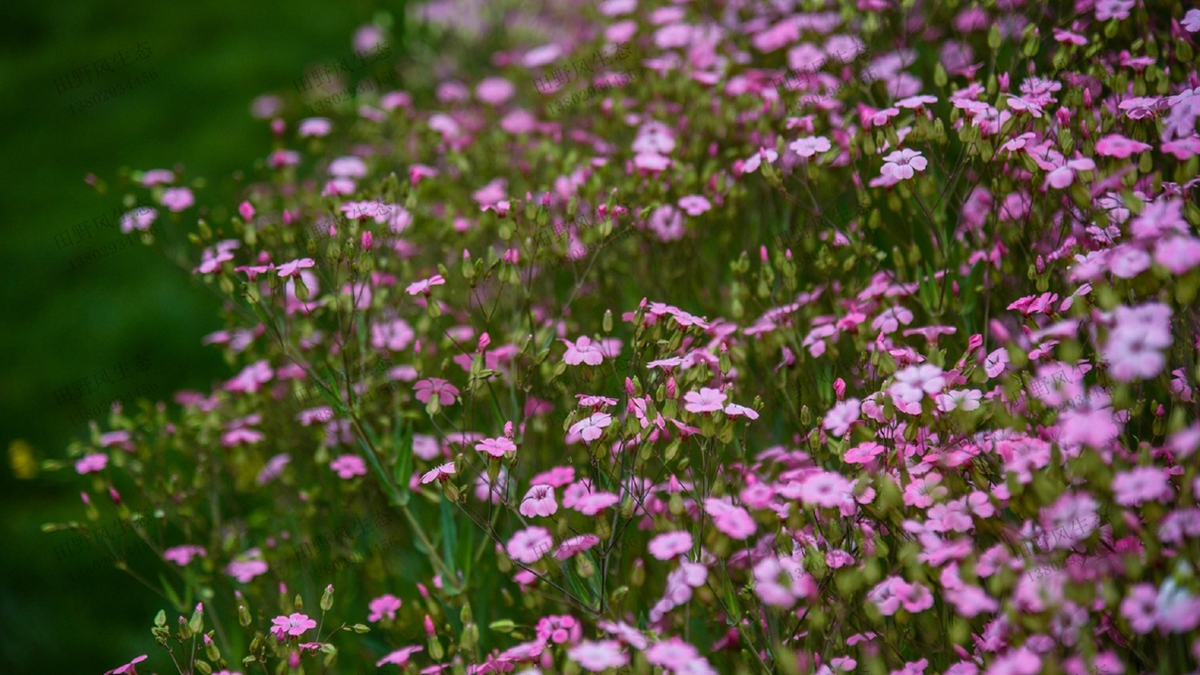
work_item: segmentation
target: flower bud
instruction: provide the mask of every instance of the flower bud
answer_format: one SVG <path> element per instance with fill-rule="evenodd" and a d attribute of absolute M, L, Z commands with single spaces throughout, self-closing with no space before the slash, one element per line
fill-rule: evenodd
<path fill-rule="evenodd" d="M 417 586 L 419 593 L 422 597 L 422 598 L 427 600 L 431 597 L 427 589 L 423 583 L 417 582 Z"/>
<path fill-rule="evenodd" d="M 178 618 L 179 632 L 179 638 L 182 640 L 188 640 L 192 635 L 187 620 L 181 616 Z"/>
<path fill-rule="evenodd" d="M 211 675 L 212 669 L 210 665 L 206 662 L 202 660 L 196 660 L 195 665 L 197 670 L 204 675 Z"/>
<path fill-rule="evenodd" d="M 122 504 L 120 493 L 114 488 L 109 486 L 108 490 L 111 498 L 114 503 L 118 505 Z"/>
<path fill-rule="evenodd" d="M 840 377 L 834 381 L 833 385 L 836 395 L 838 402 L 843 400 L 846 387 L 845 381 Z"/>
<path fill-rule="evenodd" d="M 239 213 L 244 221 L 248 222 L 254 218 L 255 210 L 252 204 L 248 201 L 243 201 L 238 208 Z"/>
<path fill-rule="evenodd" d="M 630 377 L 625 377 L 625 388 L 627 395 L 632 398 L 636 396 L 636 390 L 634 386 L 633 382 Z"/>
<path fill-rule="evenodd" d="M 488 347 L 491 343 L 491 339 L 488 333 L 484 331 L 480 336 L 477 343 L 477 353 L 483 353 Z"/>
<path fill-rule="evenodd" d="M 323 612 L 327 612 L 332 608 L 333 602 L 333 595 L 334 589 L 331 584 L 326 587 L 320 603 L 320 606 Z"/>
<path fill-rule="evenodd" d="M 612 330 L 613 321 L 611 309 L 606 309 L 603 320 L 603 330 L 607 333 L 611 332 Z"/>
<path fill-rule="evenodd" d="M 202 633 L 203 629 L 203 605 L 202 604 L 198 604 L 188 624 L 190 631 L 194 634 Z"/>
<path fill-rule="evenodd" d="M 91 503 L 89 495 L 85 492 L 80 492 L 81 501 L 86 505 L 90 505 Z"/>
<path fill-rule="evenodd" d="M 511 420 L 505 423 L 504 431 L 504 435 L 508 440 L 512 440 L 514 437 L 514 426 Z"/>
<path fill-rule="evenodd" d="M 424 626 L 427 637 L 433 638 L 436 634 L 434 623 L 431 617 L 427 613 L 424 618 Z"/>
<path fill-rule="evenodd" d="M 667 399 L 676 399 L 676 383 L 673 375 L 668 379 L 667 388 Z"/>
<path fill-rule="evenodd" d="M 369 231 L 364 231 L 361 236 L 361 248 L 364 250 L 371 250 L 373 246 L 373 234 Z"/>
<path fill-rule="evenodd" d="M 239 605 L 238 610 L 239 621 L 240 625 L 244 627 L 249 626 L 251 622 L 251 618 L 247 609 L 244 605 Z"/>
<path fill-rule="evenodd" d="M 289 668 L 294 670 L 299 668 L 300 664 L 300 656 L 298 651 L 292 651 L 289 655 L 288 662 Z"/>
<path fill-rule="evenodd" d="M 280 118 L 275 118 L 271 123 L 271 127 L 273 134 L 277 137 L 282 137 L 286 130 L 286 124 L 284 120 Z"/>

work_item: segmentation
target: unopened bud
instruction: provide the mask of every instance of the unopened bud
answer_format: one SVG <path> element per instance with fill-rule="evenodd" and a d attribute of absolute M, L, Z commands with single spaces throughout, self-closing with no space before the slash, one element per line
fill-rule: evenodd
<path fill-rule="evenodd" d="M 239 605 L 238 609 L 239 621 L 240 625 L 244 627 L 249 626 L 251 622 L 251 618 L 249 613 L 247 609 L 244 605 Z"/>
<path fill-rule="evenodd" d="M 364 250 L 371 250 L 373 246 L 373 234 L 369 231 L 364 231 L 361 236 L 361 248 Z"/>
<path fill-rule="evenodd" d="M 491 343 L 491 339 L 488 333 L 484 332 L 479 338 L 477 344 L 477 352 L 482 353 L 486 350 Z"/>
<path fill-rule="evenodd" d="M 255 210 L 252 204 L 248 201 L 243 201 L 238 208 L 239 213 L 244 221 L 248 222 L 254 218 Z"/>
<path fill-rule="evenodd" d="M 632 398 L 636 396 L 636 390 L 633 382 L 631 378 L 627 377 L 625 379 L 625 388 L 627 395 Z"/>
<path fill-rule="evenodd" d="M 834 381 L 833 385 L 836 395 L 838 402 L 843 400 L 846 387 L 846 383 L 843 379 L 839 377 Z"/>
<path fill-rule="evenodd" d="M 427 637 L 431 638 L 435 636 L 436 632 L 433 620 L 427 613 L 424 618 L 424 626 Z"/>
<path fill-rule="evenodd" d="M 667 398 L 672 400 L 676 398 L 676 383 L 673 375 L 668 379 L 667 388 Z"/>
<path fill-rule="evenodd" d="M 508 440 L 512 440 L 514 437 L 514 426 L 511 420 L 505 423 L 504 431 L 504 435 Z"/>
<path fill-rule="evenodd" d="M 110 497 L 115 504 L 120 505 L 122 501 L 120 494 L 115 488 L 109 486 L 108 490 Z"/>
<path fill-rule="evenodd" d="M 334 589 L 331 584 L 326 587 L 320 603 L 320 606 L 323 612 L 327 612 L 332 608 L 333 602 L 333 595 Z"/>
<path fill-rule="evenodd" d="M 611 309 L 606 309 L 603 319 L 603 330 L 607 333 L 612 332 L 613 321 Z"/>

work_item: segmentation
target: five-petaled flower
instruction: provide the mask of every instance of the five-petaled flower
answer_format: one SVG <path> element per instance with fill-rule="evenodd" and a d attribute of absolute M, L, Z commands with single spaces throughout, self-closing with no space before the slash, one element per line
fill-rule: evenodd
<path fill-rule="evenodd" d="M 924 171 L 927 165 L 927 161 L 920 152 L 907 149 L 903 149 L 891 153 L 884 158 L 886 162 L 882 168 L 882 175 L 895 180 L 902 180 L 911 179 L 915 175 L 914 171 Z"/>
<path fill-rule="evenodd" d="M 274 618 L 272 621 L 275 625 L 269 630 L 280 641 L 285 640 L 285 635 L 295 637 L 303 635 L 306 631 L 317 626 L 317 622 L 309 618 L 306 614 L 292 613 L 291 615 L 285 616 L 281 615 Z"/>

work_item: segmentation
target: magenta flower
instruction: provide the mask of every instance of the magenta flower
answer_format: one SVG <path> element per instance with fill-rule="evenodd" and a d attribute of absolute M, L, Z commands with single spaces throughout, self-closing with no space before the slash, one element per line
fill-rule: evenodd
<path fill-rule="evenodd" d="M 423 403 L 428 403 L 435 395 L 441 405 L 450 405 L 456 400 L 459 394 L 459 390 L 447 381 L 439 378 L 429 378 L 417 382 L 414 386 L 416 398 Z"/>
<path fill-rule="evenodd" d="M 883 176 L 897 181 L 911 179 L 915 175 L 914 171 L 924 171 L 927 165 L 927 161 L 919 151 L 905 149 L 890 153 L 884 159 L 885 163 L 881 170 Z"/>
<path fill-rule="evenodd" d="M 926 394 L 931 395 L 939 393 L 945 385 L 945 380 L 942 369 L 933 365 L 921 365 L 906 367 L 895 375 L 895 382 L 888 390 L 895 400 L 911 403 L 919 403 Z"/>
<path fill-rule="evenodd" d="M 303 258 L 290 261 L 279 266 L 277 272 L 278 276 L 285 278 L 291 277 L 299 272 L 299 270 L 313 267 L 315 264 L 314 260 L 310 258 Z"/>
<path fill-rule="evenodd" d="M 514 455 L 517 450 L 517 446 L 509 439 L 502 437 L 495 438 L 487 438 L 475 445 L 475 450 L 488 455 L 493 458 L 498 459 Z"/>
<path fill-rule="evenodd" d="M 192 191 L 185 187 L 179 187 L 166 189 L 161 198 L 161 204 L 173 212 L 181 212 L 194 205 L 195 200 Z"/>
<path fill-rule="evenodd" d="M 1130 139 L 1118 134 L 1110 134 L 1101 138 L 1096 144 L 1096 153 L 1105 156 L 1121 158 L 1127 158 L 1133 154 L 1143 152 L 1151 149 L 1151 145 Z"/>
<path fill-rule="evenodd" d="M 80 474 L 97 473 L 103 470 L 106 466 L 108 462 L 108 455 L 99 453 L 95 453 L 86 455 L 75 463 L 76 472 Z"/>
<path fill-rule="evenodd" d="M 615 504 L 619 501 L 619 497 L 615 494 L 602 492 L 588 494 L 579 499 L 574 505 L 575 509 L 587 516 L 594 516 L 609 507 Z"/>
<path fill-rule="evenodd" d="M 659 560 L 669 560 L 690 550 L 693 545 L 693 539 L 690 533 L 683 531 L 677 531 L 660 534 L 649 542 L 648 549 L 651 554 Z"/>
<path fill-rule="evenodd" d="M 594 366 L 600 365 L 604 359 L 604 351 L 600 343 L 596 343 L 586 336 L 582 336 L 574 343 L 561 338 L 560 341 L 567 345 L 567 350 L 564 356 L 564 361 L 569 365 L 577 365 L 584 363 Z"/>
<path fill-rule="evenodd" d="M 342 455 L 330 463 L 330 468 L 336 472 L 341 479 L 348 480 L 358 475 L 365 475 L 367 472 L 366 465 L 363 459 L 354 455 Z"/>
<path fill-rule="evenodd" d="M 533 526 L 520 531 L 513 535 L 506 546 L 506 551 L 509 557 L 528 565 L 536 562 L 549 552 L 553 546 L 553 540 L 547 529 L 541 527 Z"/>
<path fill-rule="evenodd" d="M 576 536 L 563 541 L 556 550 L 555 557 L 560 560 L 565 560 L 577 554 L 592 548 L 600 543 L 599 537 L 595 535 L 589 534 Z"/>
<path fill-rule="evenodd" d="M 445 284 L 445 279 L 439 274 L 432 277 L 409 284 L 406 288 L 407 293 L 414 296 L 419 294 L 430 295 L 432 287 Z"/>
<path fill-rule="evenodd" d="M 164 559 L 171 561 L 181 567 L 189 564 L 195 556 L 206 557 L 206 551 L 203 547 L 191 545 L 184 545 L 167 549 L 163 553 Z"/>
<path fill-rule="evenodd" d="M 368 617 L 368 621 L 373 622 L 378 622 L 386 615 L 389 620 L 394 620 L 396 612 L 402 605 L 402 601 L 394 595 L 386 594 L 376 598 L 369 603 L 369 607 L 370 613 Z"/>
<path fill-rule="evenodd" d="M 269 631 L 280 641 L 285 640 L 285 635 L 295 637 L 302 636 L 307 630 L 317 627 L 317 622 L 311 619 L 306 614 L 294 613 L 287 616 L 280 615 L 271 620 L 274 625 Z"/>
<path fill-rule="evenodd" d="M 145 660 L 149 657 L 145 654 L 136 657 L 128 663 L 117 668 L 106 672 L 105 675 L 136 675 L 136 664 Z"/>
<path fill-rule="evenodd" d="M 375 663 L 377 667 L 382 667 L 383 665 L 392 664 L 402 667 L 407 665 L 412 654 L 423 651 L 423 646 L 412 646 L 399 649 L 389 653 Z"/>
<path fill-rule="evenodd" d="M 526 517 L 540 516 L 544 517 L 552 515 L 557 512 L 558 507 L 553 488 L 546 485 L 533 485 L 525 496 L 519 508 L 519 512 Z"/>
<path fill-rule="evenodd" d="M 704 413 L 722 411 L 727 397 L 717 389 L 702 387 L 699 392 L 687 392 L 684 397 L 686 410 L 693 413 Z"/>
<path fill-rule="evenodd" d="M 1079 158 L 1063 162 L 1047 174 L 1043 187 L 1048 186 L 1058 189 L 1064 189 L 1073 183 L 1078 172 L 1095 170 L 1095 164 L 1093 160 L 1085 158 Z"/>

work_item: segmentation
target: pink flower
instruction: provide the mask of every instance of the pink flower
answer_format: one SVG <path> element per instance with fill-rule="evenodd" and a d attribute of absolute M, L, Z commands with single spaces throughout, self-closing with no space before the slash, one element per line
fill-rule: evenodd
<path fill-rule="evenodd" d="M 416 398 L 423 403 L 428 403 L 435 395 L 441 405 L 449 405 L 455 401 L 459 394 L 459 390 L 444 379 L 436 378 L 430 378 L 416 382 L 414 386 Z"/>
<path fill-rule="evenodd" d="M 705 510 L 713 519 L 717 529 L 731 538 L 743 540 L 752 535 L 756 530 L 756 525 L 750 514 L 740 507 L 732 504 L 728 498 L 710 498 L 705 499 Z"/>
<path fill-rule="evenodd" d="M 1153 585 L 1145 583 L 1134 584 L 1120 604 L 1120 614 L 1129 622 L 1133 632 L 1144 635 L 1152 631 L 1155 625 L 1154 613 L 1158 594 Z"/>
<path fill-rule="evenodd" d="M 989 379 L 994 378 L 1004 371 L 1006 366 L 1009 362 L 1009 358 L 1007 352 L 1004 348 L 998 348 L 992 352 L 985 358 L 984 369 Z"/>
<path fill-rule="evenodd" d="M 94 453 L 86 455 L 75 463 L 76 472 L 80 474 L 97 473 L 103 470 L 106 466 L 108 462 L 108 455 L 100 453 Z"/>
<path fill-rule="evenodd" d="M 585 515 L 594 516 L 619 501 L 619 497 L 614 494 L 603 492 L 590 493 L 582 497 L 575 503 L 574 508 Z"/>
<path fill-rule="evenodd" d="M 711 209 L 711 203 L 705 197 L 698 195 L 689 195 L 679 199 L 678 204 L 681 209 L 692 216 L 697 216 L 703 214 Z"/>
<path fill-rule="evenodd" d="M 695 413 L 701 413 L 721 411 L 725 403 L 727 397 L 717 389 L 702 387 L 699 392 L 689 392 L 685 394 L 685 409 L 690 412 Z"/>
<path fill-rule="evenodd" d="M 128 663 L 115 669 L 106 672 L 105 675 L 136 675 L 136 669 L 135 664 L 144 661 L 149 657 L 145 654 L 135 657 L 135 658 Z"/>
<path fill-rule="evenodd" d="M 677 637 L 673 637 L 668 640 L 659 642 L 651 646 L 644 652 L 647 659 L 651 664 L 658 665 L 670 670 L 681 671 L 690 663 L 701 657 L 695 647 L 681 640 Z"/>
<path fill-rule="evenodd" d="M 723 410 L 728 417 L 736 419 L 736 418 L 744 416 L 751 420 L 756 420 L 759 418 L 759 414 L 752 409 L 741 405 L 731 403 L 725 406 Z"/>
<path fill-rule="evenodd" d="M 226 573 L 236 578 L 239 583 L 248 583 L 254 578 L 267 572 L 269 568 L 266 562 L 256 560 L 248 561 L 232 561 L 226 568 Z"/>
<path fill-rule="evenodd" d="M 838 508 L 848 501 L 853 499 L 852 486 L 846 478 L 836 472 L 822 471 L 808 477 L 801 485 L 799 498 L 807 506 L 818 506 L 826 508 Z"/>
<path fill-rule="evenodd" d="M 332 125 L 331 121 L 325 118 L 308 118 L 300 121 L 298 128 L 298 135 L 301 137 L 323 137 L 329 134 L 332 129 Z"/>
<path fill-rule="evenodd" d="M 419 294 L 430 295 L 432 286 L 445 285 L 445 279 L 439 274 L 432 277 L 409 284 L 406 288 L 407 293 L 414 296 Z"/>
<path fill-rule="evenodd" d="M 1115 475 L 1112 482 L 1112 489 L 1115 494 L 1115 501 L 1124 506 L 1140 506 L 1147 501 L 1164 502 L 1172 498 L 1172 492 L 1166 475 L 1163 470 L 1155 467 L 1136 467 L 1130 471 L 1120 472 Z"/>
<path fill-rule="evenodd" d="M 502 104 L 511 98 L 515 93 L 515 88 L 512 83 L 505 79 L 497 77 L 489 77 L 482 80 L 476 88 L 476 95 L 479 100 L 490 105 L 497 106 Z"/>
<path fill-rule="evenodd" d="M 425 473 L 420 480 L 421 484 L 427 484 L 437 480 L 445 483 L 450 477 L 456 473 L 454 462 L 448 462 L 440 465 Z"/>
<path fill-rule="evenodd" d="M 619 642 L 615 640 L 607 640 L 595 641 L 585 640 L 570 648 L 567 653 L 569 658 L 592 672 L 600 672 L 610 668 L 619 668 L 626 665 L 629 661 L 628 655 L 623 651 Z"/>
<path fill-rule="evenodd" d="M 367 175 L 367 168 L 365 163 L 361 158 L 353 156 L 345 156 L 334 159 L 329 165 L 328 172 L 331 176 L 342 178 L 361 178 Z"/>
<path fill-rule="evenodd" d="M 1138 246 L 1130 244 L 1123 244 L 1110 251 L 1107 263 L 1114 276 L 1123 279 L 1131 279 L 1150 268 L 1152 261 L 1151 255 L 1142 250 Z"/>
<path fill-rule="evenodd" d="M 402 351 L 408 347 L 415 337 L 415 333 L 409 324 L 404 319 L 396 319 L 385 323 L 375 323 L 371 325 L 372 346 L 377 350 Z"/>
<path fill-rule="evenodd" d="M 558 644 L 578 642 L 582 635 L 582 626 L 578 620 L 569 615 L 553 615 L 540 618 L 536 628 L 538 640 L 544 643 L 548 642 Z"/>
<path fill-rule="evenodd" d="M 203 547 L 191 545 L 184 545 L 167 549 L 163 553 L 164 560 L 169 560 L 182 567 L 188 565 L 195 556 L 206 557 L 206 551 Z"/>
<path fill-rule="evenodd" d="M 343 479 L 348 480 L 357 475 L 365 475 L 367 472 L 366 465 L 363 459 L 354 455 L 343 455 L 331 462 L 330 467 L 333 470 Z"/>
<path fill-rule="evenodd" d="M 403 667 L 407 664 L 412 654 L 423 651 L 423 646 L 412 646 L 399 649 L 389 653 L 375 663 L 377 667 L 382 667 L 383 665 L 392 664 Z"/>
<path fill-rule="evenodd" d="M 1110 134 L 1101 138 L 1096 145 L 1096 153 L 1103 156 L 1122 158 L 1127 158 L 1133 154 L 1142 152 L 1151 149 L 1150 145 L 1127 138 L 1119 134 Z"/>
<path fill-rule="evenodd" d="M 161 198 L 161 204 L 173 212 L 181 212 L 194 205 L 194 196 L 190 189 L 183 187 L 166 189 Z"/>
<path fill-rule="evenodd" d="M 119 223 L 122 233 L 128 234 L 135 229 L 142 231 L 148 230 L 157 219 L 158 213 L 155 209 L 147 207 L 143 207 L 127 213 L 121 217 Z"/>
<path fill-rule="evenodd" d="M 905 149 L 893 152 L 883 158 L 885 162 L 881 172 L 883 176 L 895 180 L 911 179 L 915 175 L 914 171 L 924 171 L 927 165 L 927 161 L 919 151 Z"/>
<path fill-rule="evenodd" d="M 519 512 L 526 517 L 540 516 L 544 517 L 552 515 L 557 512 L 558 507 L 553 488 L 545 485 L 533 485 L 525 496 L 519 508 Z"/>
<path fill-rule="evenodd" d="M 1080 158 L 1057 163 L 1056 168 L 1051 169 L 1047 175 L 1043 187 L 1048 186 L 1058 189 L 1064 189 L 1073 183 L 1077 173 L 1084 171 L 1092 171 L 1096 168 L 1092 159 Z"/>
<path fill-rule="evenodd" d="M 577 365 L 584 363 L 594 366 L 600 365 L 604 359 L 604 352 L 600 343 L 594 343 L 588 336 L 582 336 L 574 343 L 563 339 L 559 340 L 568 346 L 563 360 L 569 365 Z"/>
<path fill-rule="evenodd" d="M 488 438 L 475 445 L 475 450 L 491 456 L 492 458 L 499 459 L 509 456 L 515 455 L 517 447 L 511 440 L 503 437 L 496 438 Z"/>
<path fill-rule="evenodd" d="M 394 595 L 386 594 L 376 598 L 369 603 L 369 607 L 370 613 L 368 617 L 368 621 L 373 622 L 379 622 L 385 614 L 389 620 L 394 620 L 396 612 L 402 605 L 402 601 Z"/>
<path fill-rule="evenodd" d="M 174 174 L 171 170 L 161 169 L 147 170 L 143 175 L 142 180 L 142 186 L 151 187 L 158 184 L 166 184 L 174 182 L 175 178 Z"/>
<path fill-rule="evenodd" d="M 861 409 L 861 401 L 855 398 L 851 398 L 836 405 L 826 416 L 823 422 L 823 428 L 829 431 L 834 437 L 840 437 L 846 434 L 850 427 L 859 417 Z"/>
<path fill-rule="evenodd" d="M 693 539 L 690 533 L 683 531 L 662 533 L 649 541 L 648 550 L 656 559 L 665 561 L 691 550 L 693 543 Z"/>
<path fill-rule="evenodd" d="M 571 426 L 569 430 L 571 434 L 578 434 L 588 443 L 597 439 L 603 434 L 603 429 L 611 425 L 612 419 L 609 413 L 597 412 Z"/>
<path fill-rule="evenodd" d="M 303 258 L 290 261 L 278 267 L 278 276 L 285 278 L 291 277 L 299 272 L 299 270 L 313 267 L 315 264 L 314 260 L 310 258 Z"/>
<path fill-rule="evenodd" d="M 555 557 L 560 560 L 565 560 L 579 553 L 587 550 L 599 544 L 601 539 L 595 535 L 589 534 L 576 536 L 563 541 L 556 550 Z"/>
<path fill-rule="evenodd" d="M 911 403 L 919 403 L 926 394 L 932 395 L 940 392 L 945 385 L 945 380 L 942 369 L 933 365 L 908 366 L 895 375 L 896 381 L 888 390 L 894 399 Z"/>
<path fill-rule="evenodd" d="M 1107 21 L 1114 18 L 1121 20 L 1129 18 L 1129 11 L 1135 4 L 1135 0 L 1098 0 L 1095 5 L 1095 18 L 1099 21 Z"/>
<path fill-rule="evenodd" d="M 528 565 L 536 562 L 553 548 L 553 539 L 546 528 L 534 526 L 517 532 L 509 541 L 506 547 L 507 554 L 513 559 Z"/>
<path fill-rule="evenodd" d="M 779 558 L 775 556 L 768 556 L 754 565 L 755 590 L 764 603 L 778 607 L 789 608 L 795 605 L 797 600 L 807 598 L 815 592 L 816 585 L 797 559 L 790 557 Z"/>
<path fill-rule="evenodd" d="M 832 146 L 828 138 L 824 136 L 817 136 L 815 137 L 805 137 L 799 138 L 788 145 L 788 148 L 801 157 L 808 158 L 820 153 L 826 152 L 830 150 Z"/>
<path fill-rule="evenodd" d="M 318 623 L 304 614 L 294 613 L 287 616 L 280 615 L 271 620 L 274 625 L 269 631 L 280 641 L 284 641 L 285 636 L 297 637 L 303 635 L 306 631 L 316 627 Z"/>
<path fill-rule="evenodd" d="M 943 412 L 950 412 L 955 410 L 970 411 L 978 409 L 983 395 L 979 390 L 970 389 L 972 390 L 955 390 L 936 396 L 937 405 L 939 410 Z"/>

